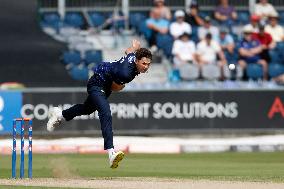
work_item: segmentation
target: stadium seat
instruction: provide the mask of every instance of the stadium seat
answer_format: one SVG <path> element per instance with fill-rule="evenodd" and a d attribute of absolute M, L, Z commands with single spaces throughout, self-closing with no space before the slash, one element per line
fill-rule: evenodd
<path fill-rule="evenodd" d="M 209 11 L 200 11 L 200 13 L 199 13 L 202 18 L 205 18 L 207 16 L 213 17 L 213 12 Z"/>
<path fill-rule="evenodd" d="M 284 74 L 284 66 L 281 64 L 270 64 L 269 67 L 268 71 L 269 75 L 271 78 L 279 76 L 279 75 Z"/>
<path fill-rule="evenodd" d="M 172 51 L 173 41 L 173 37 L 170 35 L 166 35 L 158 34 L 156 39 L 157 45 L 158 48 L 163 50 L 164 53 L 169 59 L 172 55 Z"/>
<path fill-rule="evenodd" d="M 179 70 L 181 79 L 186 80 L 193 80 L 198 79 L 199 75 L 199 67 L 195 64 L 185 64 L 181 66 L 180 65 Z"/>
<path fill-rule="evenodd" d="M 279 12 L 279 24 L 284 25 L 284 11 L 280 11 L 282 12 Z"/>
<path fill-rule="evenodd" d="M 70 76 L 75 80 L 82 81 L 87 81 L 89 77 L 89 71 L 87 67 L 80 65 L 78 66 L 73 66 L 69 71 Z"/>
<path fill-rule="evenodd" d="M 196 43 L 198 43 L 199 40 L 198 35 L 198 27 L 192 27 L 192 29 L 191 40 L 195 42 Z"/>
<path fill-rule="evenodd" d="M 137 31 L 138 31 L 139 25 L 140 24 L 146 20 L 146 16 L 144 14 L 140 13 L 130 13 L 129 18 L 129 22 L 131 27 L 135 29 Z"/>
<path fill-rule="evenodd" d="M 92 26 L 94 27 L 98 27 L 103 25 L 105 23 L 106 19 L 102 13 L 96 12 L 89 12 L 89 15 L 92 22 Z"/>
<path fill-rule="evenodd" d="M 280 51 L 278 52 L 284 51 L 284 42 L 278 42 L 276 45 L 276 50 Z"/>
<path fill-rule="evenodd" d="M 139 34 L 144 36 L 147 40 L 149 40 L 152 32 L 151 30 L 147 28 L 146 21 L 144 21 L 140 23 L 138 27 Z"/>
<path fill-rule="evenodd" d="M 81 63 L 81 59 L 80 52 L 76 51 L 65 51 L 63 54 L 63 63 L 67 65 L 68 64 L 72 64 L 77 65 Z"/>
<path fill-rule="evenodd" d="M 201 67 L 201 74 L 204 79 L 211 80 L 218 80 L 221 76 L 221 70 L 219 66 L 215 64 L 206 64 Z"/>
<path fill-rule="evenodd" d="M 114 19 L 118 16 L 114 16 L 114 15 L 112 12 L 110 15 L 109 13 L 108 19 L 109 17 L 111 21 L 110 25 L 111 29 L 119 29 L 117 30 L 125 28 L 125 20 L 123 19 Z M 119 17 L 123 18 L 124 15 L 123 12 L 119 11 L 118 14 Z"/>
<path fill-rule="evenodd" d="M 271 59 L 271 63 L 280 63 L 281 61 L 281 59 L 279 51 L 276 49 L 272 49 L 274 50 L 270 50 L 269 53 Z"/>
<path fill-rule="evenodd" d="M 85 55 L 85 63 L 88 65 L 92 63 L 96 63 L 95 64 L 99 63 L 103 61 L 102 55 L 102 51 L 100 50 L 90 50 L 86 52 Z"/>
<path fill-rule="evenodd" d="M 248 11 L 242 11 L 238 12 L 238 24 L 243 25 L 248 24 L 250 21 L 250 16 Z"/>
<path fill-rule="evenodd" d="M 263 75 L 263 69 L 261 65 L 257 64 L 250 63 L 252 64 L 248 64 L 246 70 L 247 77 L 250 79 L 262 79 Z"/>
<path fill-rule="evenodd" d="M 178 69 L 174 69 L 170 71 L 169 76 L 169 80 L 172 82 L 176 82 L 180 81 L 181 77 L 180 78 L 180 73 Z"/>
<path fill-rule="evenodd" d="M 51 13 L 43 13 L 42 17 L 42 21 L 40 22 L 40 26 L 43 28 L 47 28 L 49 27 L 55 29 L 56 31 L 60 30 L 58 29 L 64 25 L 64 24 L 65 23 L 61 22 L 59 14 L 54 12 L 49 12 Z"/>
<path fill-rule="evenodd" d="M 48 25 L 52 25 L 50 26 L 58 24 L 60 21 L 60 17 L 58 13 L 52 12 L 50 13 L 44 13 L 43 16 L 43 21 Z"/>
<path fill-rule="evenodd" d="M 64 21 L 64 23 L 70 26 L 77 28 L 81 28 L 84 24 L 84 19 L 82 15 L 78 12 L 69 12 L 67 13 L 66 13 Z"/>

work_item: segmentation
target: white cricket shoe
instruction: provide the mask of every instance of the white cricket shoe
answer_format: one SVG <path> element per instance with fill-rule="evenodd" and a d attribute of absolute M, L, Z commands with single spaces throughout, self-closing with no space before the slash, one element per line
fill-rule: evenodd
<path fill-rule="evenodd" d="M 50 109 L 49 115 L 49 119 L 47 125 L 47 129 L 50 133 L 51 132 L 56 128 L 54 127 L 58 127 L 61 123 L 63 118 L 62 114 L 62 110 L 60 108 L 56 107 L 54 107 L 51 111 Z"/>
<path fill-rule="evenodd" d="M 115 153 L 110 157 L 110 168 L 114 169 L 118 167 L 119 162 L 124 158 L 124 153 L 121 151 L 119 151 Z"/>

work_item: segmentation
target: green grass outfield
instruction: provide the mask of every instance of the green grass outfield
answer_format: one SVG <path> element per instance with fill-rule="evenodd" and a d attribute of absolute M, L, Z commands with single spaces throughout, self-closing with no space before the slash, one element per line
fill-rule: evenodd
<path fill-rule="evenodd" d="M 112 177 L 163 177 L 178 178 L 199 179 L 222 180 L 247 181 L 261 181 L 284 182 L 284 153 L 212 153 L 190 154 L 126 154 L 125 158 L 117 170 L 113 170 L 109 168 L 107 154 L 85 155 L 33 155 L 33 176 L 39 178 L 53 177 L 70 178 Z M 11 156 L 1 156 L 0 161 L 0 178 L 11 178 Z M 19 155 L 17 158 L 17 166 L 19 166 Z M 25 166 L 27 169 L 27 160 Z M 17 175 L 20 173 L 17 170 Z M 24 173 L 27 175 L 27 171 Z"/>

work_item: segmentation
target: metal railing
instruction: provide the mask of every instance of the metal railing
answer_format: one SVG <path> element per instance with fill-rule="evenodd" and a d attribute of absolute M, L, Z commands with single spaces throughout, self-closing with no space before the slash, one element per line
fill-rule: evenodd
<path fill-rule="evenodd" d="M 94 10 L 100 10 L 104 11 L 107 10 L 111 10 L 116 5 L 118 1 L 121 5 L 123 0 L 66 0 L 65 4 L 66 6 L 66 10 L 77 10 L 79 11 L 83 9 Z M 153 5 L 153 0 L 127 0 L 129 5 L 129 11 L 145 10 L 149 10 Z M 50 9 L 56 10 L 58 5 L 58 0 L 38 0 L 38 4 L 41 11 L 44 10 L 52 10 Z M 206 10 L 214 10 L 219 1 L 220 0 L 197 0 L 198 4 L 199 4 L 201 9 Z M 237 10 L 249 9 L 249 2 L 258 0 L 230 0 L 230 4 L 236 7 Z M 170 8 L 174 10 L 180 8 L 185 8 L 186 2 L 191 0 L 166 0 L 166 5 L 172 7 Z M 284 0 L 269 0 L 269 2 L 273 4 L 278 10 L 284 10 Z"/>

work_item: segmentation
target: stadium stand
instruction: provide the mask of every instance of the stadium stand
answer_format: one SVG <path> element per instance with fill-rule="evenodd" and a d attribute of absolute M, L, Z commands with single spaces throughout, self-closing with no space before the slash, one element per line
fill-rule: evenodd
<path fill-rule="evenodd" d="M 111 52 L 106 46 L 98 45 L 99 41 L 92 38 L 92 41 L 88 40 L 91 35 L 96 36 L 89 31 L 94 31 L 97 36 L 102 34 L 104 29 L 111 29 L 110 32 L 114 31 L 112 26 L 114 25 L 112 16 L 117 10 L 116 8 L 122 6 L 115 0 L 106 2 L 104 1 L 81 0 L 75 1 L 66 1 L 66 14 L 63 21 L 57 12 L 57 4 L 48 0 L 39 0 L 40 7 L 39 11 L 41 15 L 41 28 L 55 39 L 66 42 L 69 50 L 64 52 L 62 56 L 68 72 L 74 66 L 80 66 L 91 70 L 96 63 L 108 59 L 116 57 L 109 54 L 119 54 Z M 230 1 L 230 4 L 235 7 L 238 17 L 234 23 L 230 31 L 236 45 L 233 55 L 225 52 L 225 55 L 228 65 L 234 65 L 233 68 L 237 70 L 237 74 L 239 79 L 244 75 L 237 64 L 238 60 L 238 45 L 242 38 L 242 27 L 250 22 L 251 10 L 249 7 L 249 1 L 238 1 Z M 149 11 L 153 6 L 153 0 L 142 1 L 134 0 L 129 2 L 129 13 L 128 20 L 125 20 L 129 25 L 132 37 L 139 36 L 145 39 L 145 41 L 150 40 L 151 32 L 146 25 L 146 20 L 149 16 Z M 172 48 L 174 40 L 172 36 L 159 34 L 157 37 L 157 45 L 158 49 L 156 56 L 162 55 L 161 59 L 168 71 L 168 77 L 169 81 L 179 81 L 187 78 L 185 73 L 179 73 L 178 69 L 170 68 L 173 70 L 168 69 L 173 61 Z M 284 54 L 282 43 L 278 43 L 276 48 L 269 51 L 271 59 L 269 70 L 269 74 L 270 78 L 283 74 L 282 70 Z M 203 18 L 210 16 L 212 25 L 218 26 L 218 22 L 214 19 L 213 15 L 218 1 L 200 0 L 198 1 L 200 16 Z M 248 67 L 244 74 L 249 79 L 256 79 L 260 78 L 260 66 L 253 65 Z M 186 12 L 185 1 L 181 1 L 167 0 L 166 5 L 170 7 L 173 14 L 175 10 L 183 9 Z M 123 32 L 117 30 L 113 35 L 113 47 L 116 47 L 116 51 L 120 51 L 124 48 L 117 46 L 117 36 L 123 40 L 125 39 Z M 282 9 L 283 3 L 271 0 L 270 3 L 275 4 L 278 9 L 280 24 L 283 23 L 284 15 Z M 220 78 L 220 74 L 212 74 L 218 72 L 213 72 L 216 68 L 208 69 L 209 76 L 203 74 L 203 79 L 216 79 L 213 76 Z M 192 27 L 191 39 L 197 44 L 199 40 L 197 35 L 198 27 Z M 232 77 L 234 70 L 228 70 L 225 75 L 225 79 Z M 124 27 L 128 28 L 128 25 L 124 25 L 124 21 L 120 20 L 116 25 L 120 28 Z M 71 54 L 75 52 L 77 53 L 75 60 L 69 60 L 67 54 Z M 122 10 L 115 13 L 122 16 Z M 108 38 L 104 43 L 110 43 Z M 194 0 L 187 2 L 197 3 Z"/>
<path fill-rule="evenodd" d="M 61 65 L 59 59 L 61 51 L 66 47 L 63 43 L 56 41 L 43 33 L 40 28 L 36 18 L 37 12 L 37 1 L 2 0 L 1 5 L 2 9 L 0 15 L 1 28 L 0 32 L 1 42 L 1 46 L 0 50 L 1 60 L 0 68 L 1 82 L 9 82 L 13 81 L 22 83 L 26 86 L 31 87 L 58 86 L 80 86 L 84 84 L 84 82 L 75 81 L 68 75 L 62 63 Z M 54 24 L 58 22 L 58 17 L 54 15 L 46 17 L 48 24 Z"/>

